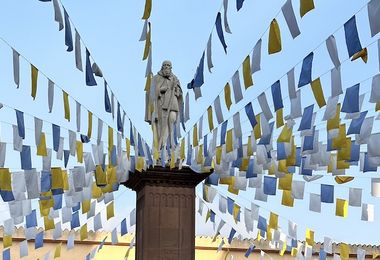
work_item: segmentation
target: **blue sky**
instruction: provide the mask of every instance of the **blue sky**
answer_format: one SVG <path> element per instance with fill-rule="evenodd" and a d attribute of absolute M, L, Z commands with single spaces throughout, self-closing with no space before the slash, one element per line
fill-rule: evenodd
<path fill-rule="evenodd" d="M 233 74 L 264 32 L 263 44 L 262 70 L 254 75 L 255 86 L 244 92 L 244 100 L 231 108 L 230 115 L 224 110 L 225 118 L 242 109 L 247 102 L 254 99 L 278 79 L 286 80 L 283 76 L 296 64 L 296 80 L 298 79 L 300 62 L 309 53 L 315 49 L 315 62 L 313 70 L 313 78 L 324 73 L 321 84 L 329 86 L 329 74 L 325 74 L 332 66 L 323 41 L 335 31 L 341 61 L 347 58 L 342 25 L 366 4 L 366 0 L 350 1 L 339 0 L 331 1 L 315 0 L 316 9 L 299 19 L 299 1 L 292 0 L 301 32 L 300 36 L 293 40 L 279 11 L 285 1 L 260 1 L 246 0 L 242 9 L 237 13 L 234 0 L 230 0 L 228 16 L 232 34 L 225 34 L 229 52 L 225 55 L 214 31 L 213 34 L 213 62 L 215 67 L 212 74 L 205 72 L 205 83 L 202 89 L 203 97 L 195 102 L 193 93 L 190 93 L 191 107 L 188 129 L 196 122 Z M 61 0 L 74 24 L 106 78 L 110 87 L 137 128 L 150 144 L 152 138 L 150 128 L 144 121 L 144 91 L 146 62 L 142 61 L 144 43 L 138 41 L 143 25 L 141 18 L 145 1 L 99 0 L 85 0 L 79 1 Z M 104 113 L 103 86 L 99 79 L 97 87 L 86 87 L 84 81 L 84 75 L 75 68 L 74 54 L 65 52 L 63 31 L 59 32 L 55 22 L 52 4 L 37 1 L 5 0 L 0 4 L 0 36 L 84 106 L 88 108 L 110 125 L 116 126 L 110 115 Z M 153 72 L 157 73 L 163 60 L 170 59 L 173 64 L 173 70 L 179 79 L 185 92 L 186 85 L 192 78 L 206 44 L 222 2 L 198 0 L 188 1 L 153 0 L 152 17 Z M 360 222 L 361 209 L 349 207 L 349 218 L 345 219 L 334 216 L 335 206 L 323 205 L 321 214 L 308 212 L 308 195 L 305 193 L 305 202 L 297 201 L 293 210 L 282 206 L 280 197 L 270 198 L 266 204 L 258 203 L 264 208 L 278 213 L 283 231 L 287 232 L 287 218 L 299 224 L 299 238 L 304 237 L 306 227 L 314 228 L 318 241 L 325 235 L 340 241 L 355 243 L 379 243 L 374 231 L 380 229 L 380 223 L 376 217 L 380 203 L 369 195 L 370 177 L 377 174 L 361 174 L 355 181 L 336 188 L 336 197 L 348 198 L 348 187 L 363 187 L 363 201 L 375 205 L 375 223 Z M 21 62 L 21 87 L 16 91 L 13 81 L 11 49 L 0 40 L 0 76 L 2 80 L 1 88 L 6 95 L 1 95 L 0 102 L 66 127 L 75 129 L 75 120 L 69 123 L 63 120 L 60 94 L 56 96 L 57 103 L 52 114 L 47 113 L 46 90 L 46 79 L 40 78 L 36 102 L 30 98 L 29 69 L 26 62 Z M 369 46 L 369 62 L 365 65 L 361 62 L 346 62 L 342 68 L 343 87 L 347 88 L 378 73 L 379 65 L 376 56 L 376 44 Z M 135 197 L 134 193 L 121 188 L 115 195 L 123 193 L 116 201 L 117 217 L 105 225 L 105 229 L 112 229 L 132 210 Z M 269 56 L 266 52 L 269 22 L 277 15 L 282 34 L 283 49 L 281 53 Z M 358 27 L 363 47 L 369 44 L 379 37 L 370 38 L 366 7 L 357 14 Z M 212 234 L 212 226 L 203 224 L 205 219 L 197 214 L 197 234 Z M 315 183 L 306 184 L 306 192 L 319 193 L 319 183 L 332 183 L 332 177 L 325 177 Z M 254 197 L 254 191 L 250 188 L 236 199 L 240 204 L 248 206 Z M 1 123 L 1 139 L 11 141 L 11 129 L 9 124 Z M 315 102 L 310 91 L 304 91 L 302 107 Z M 2 111 L 3 121 L 15 123 L 14 111 Z M 18 154 L 7 161 L 7 168 L 19 169 Z M 361 93 L 370 90 L 370 80 L 362 83 Z M 284 105 L 289 106 L 286 89 L 283 84 Z M 33 129 L 33 118 L 26 118 L 26 125 Z M 247 121 L 243 126 L 243 134 L 249 130 Z M 72 114 L 75 114 L 75 103 L 71 103 Z M 228 235 L 229 231 L 226 227 L 221 233 Z M 226 195 L 226 188 L 222 186 L 221 193 Z M 331 94 L 326 86 L 325 97 Z M 262 210 L 263 215 L 268 216 L 270 212 Z M 34 136 L 30 130 L 27 135 Z M 354 169 L 351 174 L 358 175 Z M 244 236 L 243 227 L 239 227 Z M 205 130 L 208 123 L 204 122 Z M 374 131 L 378 132 L 378 125 Z"/>

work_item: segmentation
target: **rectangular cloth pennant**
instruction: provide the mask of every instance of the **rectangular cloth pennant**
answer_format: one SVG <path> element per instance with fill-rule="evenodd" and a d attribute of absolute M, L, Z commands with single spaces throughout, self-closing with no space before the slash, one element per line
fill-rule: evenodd
<path fill-rule="evenodd" d="M 67 49 L 68 52 L 71 52 L 73 49 L 73 43 L 71 27 L 69 17 L 67 12 L 65 8 L 63 8 L 64 10 L 65 29 L 65 44 L 68 48 Z"/>
<path fill-rule="evenodd" d="M 355 15 L 347 21 L 344 25 L 345 34 L 345 38 L 349 57 L 351 57 L 362 50 L 362 48 L 359 37 L 356 24 L 356 17 Z"/>
<path fill-rule="evenodd" d="M 273 115 L 269 107 L 265 93 L 266 92 L 262 92 L 258 97 L 258 101 L 263 113 L 265 117 L 268 121 L 273 118 Z"/>
<path fill-rule="evenodd" d="M 253 109 L 252 104 L 250 101 L 245 107 L 245 109 L 246 113 L 251 125 L 252 129 L 256 126 L 257 123 L 255 115 Z"/>
<path fill-rule="evenodd" d="M 327 39 L 326 42 L 326 46 L 330 57 L 335 67 L 335 68 L 339 68 L 341 63 L 340 62 L 338 54 L 336 41 L 334 35 L 330 35 Z"/>
<path fill-rule="evenodd" d="M 86 71 L 85 75 L 86 83 L 87 86 L 95 86 L 97 85 L 93 72 L 90 60 L 90 53 L 86 47 Z"/>
<path fill-rule="evenodd" d="M 231 91 L 230 84 L 227 82 L 224 88 L 225 103 L 228 110 L 230 110 L 231 104 L 232 106 L 231 95 Z"/>
<path fill-rule="evenodd" d="M 68 93 L 62 90 L 63 99 L 64 109 L 64 118 L 70 122 L 70 109 L 69 102 Z"/>
<path fill-rule="evenodd" d="M 19 54 L 16 50 L 12 49 L 13 53 L 13 71 L 14 83 L 15 83 L 17 88 L 19 88 L 20 80 L 20 71 Z"/>
<path fill-rule="evenodd" d="M 276 19 L 273 19 L 270 24 L 269 36 L 268 43 L 268 54 L 273 54 L 281 51 L 282 50 L 281 35 L 279 26 Z"/>
<path fill-rule="evenodd" d="M 282 12 L 288 26 L 288 27 L 293 39 L 295 39 L 299 34 L 300 36 L 300 30 L 298 26 L 296 18 L 294 12 L 291 0 L 287 0 L 283 6 L 282 7 Z"/>
<path fill-rule="evenodd" d="M 57 23 L 58 21 L 59 27 L 59 31 L 60 31 L 64 28 L 63 19 L 60 7 L 58 1 L 59 0 L 53 0 L 54 12 L 55 15 L 53 16 L 56 18 L 54 18 Z"/>
<path fill-rule="evenodd" d="M 150 16 L 152 7 L 152 0 L 146 0 L 145 4 L 144 11 L 142 18 L 144 20 L 148 20 Z"/>
<path fill-rule="evenodd" d="M 17 121 L 18 131 L 19 136 L 23 139 L 25 139 L 25 128 L 24 117 L 24 113 L 22 111 L 16 110 L 15 109 L 16 113 L 16 117 Z"/>
<path fill-rule="evenodd" d="M 77 100 L 76 103 L 76 124 L 77 132 L 80 132 L 81 126 L 81 105 Z"/>
<path fill-rule="evenodd" d="M 321 202 L 328 203 L 333 203 L 334 201 L 334 187 L 333 185 L 321 184 Z"/>
<path fill-rule="evenodd" d="M 311 129 L 312 125 L 312 121 L 313 113 L 314 104 L 305 108 L 302 117 L 298 130 L 299 131 Z"/>
<path fill-rule="evenodd" d="M 232 83 L 234 95 L 235 103 L 236 104 L 243 99 L 239 74 L 239 73 L 238 69 L 234 74 L 232 78 Z"/>
<path fill-rule="evenodd" d="M 314 9 L 315 8 L 314 4 L 314 0 L 300 0 L 300 14 L 301 18 L 305 15 L 310 11 Z"/>
<path fill-rule="evenodd" d="M 243 63 L 243 76 L 245 89 L 247 89 L 251 86 L 253 85 L 253 81 L 251 73 L 251 67 L 249 54 L 245 59 Z"/>
<path fill-rule="evenodd" d="M 232 33 L 229 26 L 227 14 L 228 14 L 228 0 L 223 0 L 224 18 L 224 24 L 225 30 L 226 32 L 231 34 Z"/>
<path fill-rule="evenodd" d="M 210 133 L 214 128 L 213 119 L 212 106 L 209 106 L 207 110 L 208 114 L 208 121 Z"/>
<path fill-rule="evenodd" d="M 49 113 L 53 112 L 52 111 L 54 99 L 54 82 L 52 82 L 49 78 L 48 81 L 48 105 Z"/>
<path fill-rule="evenodd" d="M 38 69 L 32 64 L 31 65 L 31 95 L 34 101 L 36 96 L 37 90 L 38 73 Z"/>
<path fill-rule="evenodd" d="M 213 65 L 212 60 L 212 34 L 210 34 L 207 44 L 207 63 L 209 72 L 212 73 L 211 69 L 215 66 Z"/>
<path fill-rule="evenodd" d="M 252 74 L 256 72 L 261 70 L 261 53 L 262 39 L 258 40 L 254 47 L 252 54 L 251 71 Z"/>
<path fill-rule="evenodd" d="M 323 89 L 321 83 L 320 78 L 316 78 L 318 79 L 313 80 L 311 84 L 311 89 L 312 87 L 313 94 L 316 100 L 319 107 L 321 108 L 325 106 L 326 104 L 325 97 L 324 99 Z"/>
<path fill-rule="evenodd" d="M 21 169 L 26 170 L 30 170 L 32 169 L 31 154 L 30 146 L 23 145 L 22 147 L 22 151 L 20 152 L 21 168 Z"/>
<path fill-rule="evenodd" d="M 362 211 L 361 220 L 371 222 L 375 221 L 374 220 L 374 206 L 373 204 L 369 204 L 363 203 L 362 206 Z"/>
<path fill-rule="evenodd" d="M 280 82 L 279 80 L 272 84 L 271 89 L 273 101 L 275 111 L 277 111 L 282 108 L 283 108 L 283 104 L 281 92 L 281 87 Z"/>
<path fill-rule="evenodd" d="M 76 68 L 81 71 L 83 72 L 82 60 L 81 51 L 81 45 L 80 40 L 81 42 L 80 36 L 76 29 L 75 30 L 75 56 Z"/>
<path fill-rule="evenodd" d="M 297 97 L 295 87 L 295 83 L 294 68 L 292 68 L 287 74 L 288 88 L 289 98 L 292 99 L 296 98 Z"/>
<path fill-rule="evenodd" d="M 353 113 L 360 112 L 359 103 L 359 88 L 360 84 L 356 84 L 356 85 L 346 89 L 346 93 L 344 99 L 341 110 L 341 112 L 349 113 Z"/>
<path fill-rule="evenodd" d="M 203 52 L 203 53 L 196 71 L 193 84 L 192 85 L 193 88 L 197 88 L 201 87 L 204 83 L 204 64 L 205 52 Z"/>
<path fill-rule="evenodd" d="M 223 123 L 224 119 L 223 120 L 223 116 L 220 100 L 219 94 L 216 99 L 214 101 L 214 107 L 217 120 L 218 124 L 219 124 Z"/>
<path fill-rule="evenodd" d="M 379 31 L 380 33 L 380 20 L 378 19 L 380 16 L 380 2 L 377 0 L 371 0 L 368 4 L 367 6 L 369 22 L 370 24 L 371 33 L 371 37 L 374 37 Z"/>
<path fill-rule="evenodd" d="M 21 136 L 20 138 L 18 131 L 18 127 L 16 125 L 12 125 L 13 131 L 13 146 L 14 150 L 21 152 L 22 150 L 23 140 Z"/>
<path fill-rule="evenodd" d="M 310 83 L 311 82 L 312 74 L 312 66 L 314 53 L 312 52 L 306 56 L 303 60 L 303 62 L 299 80 L 298 87 L 299 88 Z"/>
<path fill-rule="evenodd" d="M 221 14 L 222 13 L 218 12 L 215 23 L 215 27 L 216 27 L 217 34 L 222 45 L 225 53 L 227 53 L 227 46 L 224 37 L 221 21 Z"/>

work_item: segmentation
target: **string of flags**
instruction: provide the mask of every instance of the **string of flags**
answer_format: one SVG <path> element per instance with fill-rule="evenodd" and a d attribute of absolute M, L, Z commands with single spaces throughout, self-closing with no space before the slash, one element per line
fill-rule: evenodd
<path fill-rule="evenodd" d="M 85 73 L 85 80 L 86 86 L 97 86 L 98 84 L 96 77 L 103 79 L 104 89 L 104 101 L 105 111 L 111 114 L 113 119 L 115 119 L 115 115 L 117 110 L 116 121 L 118 129 L 122 129 L 122 123 L 125 117 L 129 118 L 122 106 L 115 96 L 108 83 L 99 65 L 95 61 L 84 41 L 68 15 L 67 11 L 60 0 L 52 0 L 54 12 L 54 20 L 58 23 L 59 27 L 58 26 L 59 31 L 65 29 L 65 44 L 67 47 L 67 52 L 72 52 L 74 49 L 76 68 L 80 71 Z M 148 0 L 144 16 L 150 16 L 151 0 Z M 85 64 L 83 64 L 82 46 L 84 46 L 85 52 Z M 14 52 L 14 60 L 17 63 L 18 54 Z M 73 33 L 71 28 L 72 26 L 75 32 L 74 41 L 73 38 Z M 17 81 L 15 76 L 15 82 L 18 87 L 19 77 Z M 51 1 L 42 1 L 46 3 Z M 62 8 L 64 14 L 62 16 Z M 15 68 L 18 68 L 16 63 Z M 64 115 L 68 117 L 70 115 Z"/>
<path fill-rule="evenodd" d="M 271 22 L 262 35 L 261 38 L 268 32 L 268 55 L 280 52 L 282 49 L 281 32 L 277 16 L 282 13 L 293 39 L 299 36 L 301 32 L 299 28 L 291 0 L 287 0 L 282 7 L 281 10 Z M 188 89 L 193 89 L 197 100 L 201 95 L 200 89 L 196 90 L 196 89 L 201 87 L 204 83 L 204 75 L 205 53 L 207 57 L 207 67 L 209 72 L 212 73 L 212 69 L 214 66 L 212 60 L 212 35 L 214 30 L 211 31 L 208 41 L 206 49 L 204 50 L 194 77 L 187 86 Z M 261 53 L 262 39 L 259 39 L 252 50 L 252 61 L 250 62 L 249 54 L 246 58 L 243 64 L 243 69 L 244 81 L 246 89 L 254 84 L 251 75 L 252 74 L 260 70 Z M 224 32 L 231 34 L 227 16 L 228 0 L 223 0 L 224 16 L 224 30 L 222 24 L 222 15 L 220 9 L 217 14 L 214 27 L 224 51 L 227 55 L 227 46 L 224 35 Z M 314 1 L 306 1 L 300 0 L 300 14 L 301 18 L 307 13 L 315 8 Z M 239 11 L 242 6 L 244 1 L 237 1 L 237 11 Z M 232 79 L 236 83 L 238 75 L 235 73 Z M 239 98 L 235 98 L 236 103 L 238 99 Z"/>

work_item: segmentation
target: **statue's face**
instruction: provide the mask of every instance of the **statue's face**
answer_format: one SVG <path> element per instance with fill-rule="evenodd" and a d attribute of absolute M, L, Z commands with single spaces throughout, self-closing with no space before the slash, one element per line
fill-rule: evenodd
<path fill-rule="evenodd" d="M 172 65 L 170 61 L 164 61 L 162 65 L 162 68 L 161 68 L 163 75 L 167 77 L 170 76 L 172 68 Z"/>

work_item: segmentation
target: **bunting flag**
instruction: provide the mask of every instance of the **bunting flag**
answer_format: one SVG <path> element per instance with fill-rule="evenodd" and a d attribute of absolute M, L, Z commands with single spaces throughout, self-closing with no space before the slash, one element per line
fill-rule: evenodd
<path fill-rule="evenodd" d="M 314 0 L 300 0 L 300 16 L 302 17 L 307 14 L 307 13 L 315 8 L 314 4 Z"/>
<path fill-rule="evenodd" d="M 268 44 L 268 54 L 273 54 L 281 51 L 282 50 L 281 37 L 280 29 L 276 19 L 273 19 L 270 25 L 269 35 Z"/>
<path fill-rule="evenodd" d="M 49 78 L 48 83 L 48 105 L 49 113 L 53 112 L 52 111 L 54 99 L 54 84 Z"/>
<path fill-rule="evenodd" d="M 19 59 L 20 55 L 16 50 L 12 49 L 13 53 L 13 67 L 14 83 L 15 83 L 17 88 L 19 88 L 20 82 L 20 68 Z"/>
<path fill-rule="evenodd" d="M 144 11 L 142 19 L 146 20 L 150 18 L 152 6 L 152 0 L 146 0 L 145 5 Z"/>
<path fill-rule="evenodd" d="M 311 82 L 312 74 L 312 66 L 314 53 L 312 52 L 306 56 L 303 61 L 301 72 L 298 85 L 299 88 L 310 83 Z"/>
<path fill-rule="evenodd" d="M 69 121 L 70 121 L 70 109 L 69 102 L 68 93 L 62 90 L 63 97 L 64 111 L 64 118 Z"/>
<path fill-rule="evenodd" d="M 252 74 L 256 72 L 261 70 L 261 51 L 262 39 L 261 39 L 259 40 L 258 40 L 254 47 L 252 54 L 252 58 L 251 71 Z"/>
<path fill-rule="evenodd" d="M 207 44 L 207 63 L 209 72 L 212 73 L 211 69 L 214 67 L 212 60 L 212 34 L 210 34 Z"/>
<path fill-rule="evenodd" d="M 38 73 L 38 69 L 33 65 L 31 65 L 31 95 L 34 101 L 36 96 L 37 91 L 37 87 Z"/>
<path fill-rule="evenodd" d="M 344 24 L 345 36 L 348 53 L 350 58 L 351 58 L 352 56 L 353 60 L 359 57 L 360 57 L 366 62 L 367 57 L 366 48 L 364 51 L 361 45 L 357 29 L 356 22 L 356 16 L 354 16 Z"/>
<path fill-rule="evenodd" d="M 151 24 L 152 23 L 148 22 L 148 29 L 146 37 L 144 51 L 143 56 L 143 60 L 146 60 L 148 57 L 151 47 Z M 148 1 L 150 0 L 146 0 Z"/>
<path fill-rule="evenodd" d="M 88 111 L 88 127 L 87 136 L 90 140 L 91 139 L 92 133 L 92 119 L 93 115 L 92 112 Z"/>
<path fill-rule="evenodd" d="M 227 107 L 228 110 L 230 110 L 231 104 L 232 106 L 231 95 L 231 89 L 229 83 L 226 83 L 225 87 L 224 88 L 225 103 Z"/>
<path fill-rule="evenodd" d="M 90 60 L 90 53 L 86 47 L 86 71 L 85 75 L 86 83 L 87 86 L 96 86 L 97 84 L 95 78 L 93 74 L 93 72 Z"/>
<path fill-rule="evenodd" d="M 331 35 L 327 38 L 326 42 L 326 46 L 330 57 L 335 67 L 335 68 L 339 68 L 341 63 L 340 62 L 337 49 L 336 41 L 334 36 L 332 35 Z"/>
<path fill-rule="evenodd" d="M 203 52 L 199 65 L 198 65 L 194 79 L 194 81 L 192 85 L 192 88 L 197 88 L 201 87 L 204 83 L 204 64 L 205 52 Z"/>
<path fill-rule="evenodd" d="M 212 106 L 209 106 L 207 110 L 208 114 L 208 121 L 210 133 L 214 128 L 213 119 Z"/>
<path fill-rule="evenodd" d="M 83 72 L 82 63 L 81 49 L 80 36 L 76 29 L 75 30 L 75 56 L 76 68 L 79 70 Z"/>
<path fill-rule="evenodd" d="M 239 71 L 237 70 L 234 74 L 232 78 L 232 83 L 234 95 L 235 103 L 236 104 L 242 100 L 243 99 L 243 95 L 242 93 L 240 79 L 239 75 Z"/>
<path fill-rule="evenodd" d="M 372 1 L 368 2 L 367 8 L 368 12 L 368 16 L 370 25 L 371 33 L 371 37 L 373 37 L 378 33 L 380 32 L 380 23 L 378 18 L 380 15 L 380 2 L 377 0 L 370 0 Z"/>
<path fill-rule="evenodd" d="M 64 11 L 65 29 L 65 44 L 67 47 L 67 51 L 69 52 L 73 51 L 73 42 L 71 28 L 69 17 L 64 7 Z"/>
<path fill-rule="evenodd" d="M 215 23 L 216 30 L 220 41 L 226 54 L 227 54 L 227 46 L 225 42 L 222 26 L 221 21 L 221 14 L 222 13 L 218 12 Z"/>
<path fill-rule="evenodd" d="M 63 19 L 60 7 L 58 1 L 59 0 L 53 0 L 54 14 L 55 12 L 54 18 L 57 23 L 58 21 L 59 27 L 59 31 L 61 31 L 64 27 Z"/>
<path fill-rule="evenodd" d="M 274 107 L 275 111 L 279 111 L 278 110 L 283 108 L 284 107 L 283 105 L 280 82 L 279 80 L 275 82 L 271 87 L 272 94 Z"/>
<path fill-rule="evenodd" d="M 313 80 L 311 84 L 311 89 L 312 87 L 313 94 L 317 103 L 320 108 L 324 107 L 326 104 L 325 97 L 324 99 L 323 89 L 321 83 L 320 78 L 316 78 L 318 79 Z"/>
<path fill-rule="evenodd" d="M 244 1 L 245 0 L 236 0 L 236 6 L 238 12 L 242 7 L 244 2 Z"/>
<path fill-rule="evenodd" d="M 294 40 L 299 34 L 300 36 L 300 31 L 297 22 L 294 12 L 291 0 L 287 0 L 283 6 L 282 7 L 282 12 L 288 26 L 290 32 Z"/>
<path fill-rule="evenodd" d="M 252 81 L 251 71 L 250 56 L 248 55 L 245 59 L 243 63 L 243 73 L 244 83 L 245 89 L 247 89 L 251 86 L 253 85 L 253 79 Z"/>
<path fill-rule="evenodd" d="M 228 21 L 228 16 L 227 18 L 228 10 L 228 0 L 223 0 L 224 14 L 224 24 L 225 30 L 226 32 L 231 34 L 232 33 L 229 26 Z"/>

